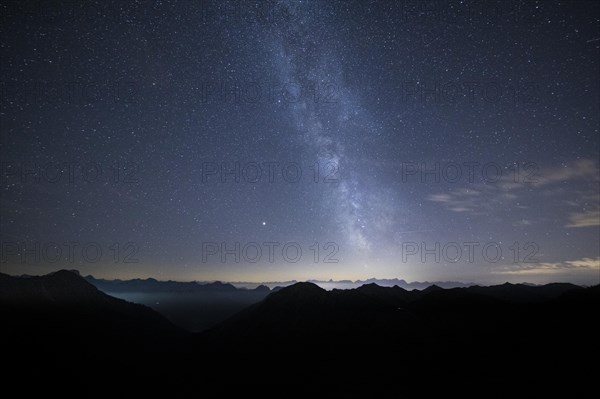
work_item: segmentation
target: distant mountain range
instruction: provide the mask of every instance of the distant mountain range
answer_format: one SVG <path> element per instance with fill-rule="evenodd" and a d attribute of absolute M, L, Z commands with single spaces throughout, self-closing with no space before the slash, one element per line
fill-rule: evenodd
<path fill-rule="evenodd" d="M 477 285 L 473 283 L 467 283 L 452 281 L 419 282 L 417 281 L 409 283 L 402 279 L 381 279 L 372 278 L 365 280 L 358 280 L 354 281 L 346 280 L 337 281 L 331 280 L 326 281 L 318 280 L 310 280 L 307 282 L 311 282 L 325 289 L 349 289 L 356 288 L 368 284 L 376 284 L 383 287 L 392 287 L 397 286 L 404 289 L 409 290 L 415 289 L 420 290 L 424 289 L 430 286 L 435 285 L 445 289 L 452 288 L 467 287 Z"/>
<path fill-rule="evenodd" d="M 408 290 L 415 289 L 423 289 L 432 285 L 436 285 L 443 288 L 448 288 L 467 287 L 477 285 L 474 283 L 467 283 L 452 281 L 438 281 L 430 282 L 426 281 L 422 282 L 407 282 L 402 279 L 383 279 L 371 278 L 366 280 L 321 280 L 308 280 L 306 281 L 317 285 L 327 290 L 336 289 L 350 289 L 357 288 L 363 285 L 374 283 L 380 286 L 387 287 L 397 286 Z M 260 284 L 270 287 L 271 289 L 289 286 L 297 283 L 299 281 L 293 280 L 288 281 L 254 283 L 246 282 L 232 282 L 233 286 L 247 288 L 253 288 Z"/>
<path fill-rule="evenodd" d="M 144 304 L 159 312 L 176 324 L 190 331 L 202 331 L 222 321 L 249 306 L 264 299 L 271 291 L 267 286 L 260 285 L 252 289 L 238 288 L 229 283 L 213 282 L 208 283 L 190 282 L 160 281 L 153 279 L 111 280 L 97 279 L 91 276 L 86 276 L 85 280 L 98 289 L 110 295 L 129 301 Z"/>
<path fill-rule="evenodd" d="M 277 282 L 265 282 L 261 283 L 239 282 L 226 283 L 218 281 L 214 282 L 195 282 L 161 281 L 151 278 L 146 279 L 114 280 L 98 279 L 89 275 L 84 278 L 99 289 L 106 292 L 178 292 L 182 293 L 205 292 L 232 292 L 236 290 L 257 290 L 265 292 L 278 290 L 284 287 L 296 284 L 296 280 Z M 313 283 L 325 289 L 354 289 L 366 284 L 375 284 L 385 287 L 397 286 L 406 290 L 416 289 L 421 290 L 433 285 L 443 288 L 469 287 L 476 285 L 472 283 L 464 283 L 452 281 L 422 282 L 413 282 L 409 283 L 402 279 L 372 279 L 352 281 L 348 280 L 308 280 L 307 282 Z"/>

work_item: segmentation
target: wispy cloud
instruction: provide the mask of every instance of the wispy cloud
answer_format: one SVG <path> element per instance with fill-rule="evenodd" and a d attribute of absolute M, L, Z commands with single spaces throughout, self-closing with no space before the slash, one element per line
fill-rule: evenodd
<path fill-rule="evenodd" d="M 600 257 L 594 258 L 583 258 L 575 260 L 550 263 L 540 263 L 518 264 L 505 266 L 499 270 L 492 271 L 494 274 L 525 275 L 555 274 L 557 273 L 579 271 L 600 271 Z"/>
<path fill-rule="evenodd" d="M 496 183 L 484 184 L 472 184 L 468 189 L 462 188 L 442 193 L 436 193 L 429 196 L 428 200 L 442 204 L 450 211 L 460 213 L 469 213 L 475 215 L 490 215 L 497 211 L 505 212 L 514 209 L 526 209 L 540 203 L 556 203 L 560 202 L 571 209 L 566 208 L 562 216 L 565 220 L 565 227 L 587 227 L 600 225 L 600 205 L 598 205 L 598 185 L 600 181 L 600 170 L 596 161 L 588 159 L 584 159 L 558 167 L 548 169 L 536 174 L 531 174 L 525 178 L 521 178 L 515 181 L 515 175 L 509 174 Z M 515 226 L 531 225 L 534 221 L 528 218 L 525 224 L 522 220 L 513 222 Z M 573 190 L 573 186 L 564 186 L 568 183 L 574 183 L 584 188 Z M 535 189 L 540 197 L 535 202 Z"/>
<path fill-rule="evenodd" d="M 578 228 L 585 227 L 600 226 L 600 210 L 595 210 L 579 213 L 574 213 L 570 215 L 569 219 L 570 223 L 565 226 L 570 227 Z"/>
<path fill-rule="evenodd" d="M 600 179 L 599 170 L 596 161 L 588 159 L 575 161 L 572 165 L 565 164 L 560 167 L 549 169 L 538 177 L 532 178 L 537 181 L 532 184 L 539 186 L 575 180 L 586 180 L 590 182 L 598 182 Z"/>
<path fill-rule="evenodd" d="M 476 185 L 467 189 L 463 188 L 446 193 L 440 194 L 433 194 L 428 197 L 428 201 L 443 203 L 446 208 L 451 211 L 461 213 L 469 213 L 475 215 L 488 215 L 496 210 L 500 209 L 504 210 L 508 207 L 523 208 L 527 206 L 518 203 L 516 194 L 502 192 L 499 188 L 491 185 Z"/>
<path fill-rule="evenodd" d="M 482 210 L 481 207 L 481 201 L 480 197 L 483 191 L 484 187 L 475 187 L 468 189 L 462 188 L 449 193 L 435 194 L 428 197 L 429 201 L 444 203 L 448 209 L 454 212 L 464 212 L 477 213 Z"/>

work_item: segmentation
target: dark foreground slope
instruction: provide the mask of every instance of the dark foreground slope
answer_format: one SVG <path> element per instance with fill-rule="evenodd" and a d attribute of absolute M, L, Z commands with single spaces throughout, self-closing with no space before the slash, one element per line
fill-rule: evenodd
<path fill-rule="evenodd" d="M 106 296 L 73 272 L 59 272 L 39 278 L 17 278 L 0 275 L 0 304 L 3 320 L 2 342 L 5 364 L 10 365 L 4 379 L 20 386 L 21 391 L 57 389 L 80 393 L 75 384 L 83 384 L 87 390 L 107 390 L 113 397 L 118 383 L 138 393 L 167 387 L 170 397 L 185 396 L 187 391 L 199 396 L 215 389 L 223 394 L 229 386 L 240 385 L 247 389 L 268 390 L 286 398 L 290 392 L 313 396 L 350 397 L 402 397 L 410 390 L 432 393 L 454 391 L 481 397 L 519 397 L 529 393 L 552 392 L 559 388 L 568 389 L 572 398 L 595 391 L 598 367 L 585 366 L 587 359 L 597 358 L 600 332 L 596 322 L 600 301 L 600 287 L 584 288 L 563 284 L 540 287 L 513 285 L 443 289 L 434 286 L 422 291 L 408 291 L 398 287 L 386 288 L 371 284 L 352 290 L 326 291 L 311 283 L 299 283 L 272 293 L 263 300 L 204 333 L 192 335 L 183 333 L 151 309 Z"/>
<path fill-rule="evenodd" d="M 61 339 L 62 333 L 69 333 L 82 339 L 91 334 L 102 337 L 106 342 L 129 340 L 140 343 L 151 343 L 153 339 L 181 335 L 183 331 L 174 326 L 158 313 L 144 306 L 130 303 L 107 295 L 88 283 L 75 272 L 63 270 L 45 276 L 21 278 L 0 274 L 0 304 L 5 322 L 11 321 L 10 328 L 3 331 L 7 338 L 12 335 L 16 338 L 25 335 L 39 335 L 43 332 L 47 338 Z"/>
<path fill-rule="evenodd" d="M 6 381 L 19 386 L 20 392 L 24 394 L 30 390 L 41 390 L 64 387 L 65 392 L 81 384 L 101 387 L 108 382 L 127 381 L 134 376 L 142 374 L 148 359 L 163 357 L 172 350 L 172 344 L 188 334 L 173 325 L 162 316 L 149 308 L 111 297 L 98 290 L 74 272 L 64 270 L 41 277 L 16 277 L 0 274 L 0 313 L 2 317 L 0 336 L 3 349 L 2 358 L 6 368 L 3 376 Z"/>

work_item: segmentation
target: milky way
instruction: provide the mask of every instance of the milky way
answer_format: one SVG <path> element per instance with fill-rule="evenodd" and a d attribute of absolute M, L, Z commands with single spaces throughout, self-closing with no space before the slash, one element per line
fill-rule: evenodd
<path fill-rule="evenodd" d="M 407 280 L 514 281 L 569 281 L 587 284 L 600 282 L 599 129 L 598 38 L 599 6 L 592 2 L 431 2 L 409 1 L 165 2 L 158 4 L 91 2 L 61 7 L 46 3 L 2 5 L 0 71 L 2 93 L 0 117 L 2 272 L 38 274 L 65 267 L 102 277 L 152 277 L 191 280 L 267 281 L 316 278 L 325 279 L 403 278 Z"/>

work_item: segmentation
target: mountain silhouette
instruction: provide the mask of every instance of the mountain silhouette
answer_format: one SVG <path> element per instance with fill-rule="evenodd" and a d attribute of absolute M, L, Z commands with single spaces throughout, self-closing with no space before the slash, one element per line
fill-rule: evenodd
<path fill-rule="evenodd" d="M 73 271 L 62 270 L 40 277 L 16 277 L 0 274 L 0 306 L 5 314 L 22 330 L 27 331 L 29 326 L 43 329 L 45 334 L 52 335 L 56 331 L 67 329 L 74 331 L 88 331 L 117 339 L 128 337 L 138 339 L 138 335 L 149 336 L 148 332 L 159 335 L 176 335 L 184 333 L 158 313 L 144 306 L 127 302 L 110 296 L 99 290 Z"/>
<path fill-rule="evenodd" d="M 486 287 L 474 286 L 467 288 L 468 291 L 474 292 L 504 300 L 517 303 L 517 302 L 524 303 L 541 302 L 558 297 L 565 292 L 572 290 L 581 289 L 581 287 L 567 283 L 554 283 L 541 286 L 535 286 L 523 284 L 518 284 L 504 283 L 504 284 Z"/>
<path fill-rule="evenodd" d="M 418 324 L 409 313 L 398 309 L 395 296 L 369 292 L 369 287 L 353 290 L 337 290 L 327 291 L 312 283 L 304 282 L 287 287 L 271 294 L 264 300 L 246 309 L 225 322 L 202 334 L 200 339 L 206 341 L 208 350 L 220 350 L 222 344 L 230 349 L 235 347 L 242 351 L 269 351 L 287 347 L 289 342 L 295 342 L 288 350 L 301 352 L 307 348 L 328 350 L 334 347 L 349 346 L 357 349 L 365 345 L 372 346 L 384 341 L 378 340 L 374 342 L 375 336 L 391 336 L 409 339 L 416 332 Z M 372 290 L 405 290 L 391 288 L 371 287 Z"/>
<path fill-rule="evenodd" d="M 263 292 L 269 292 L 271 291 L 269 287 L 261 284 L 255 288 L 254 287 L 254 291 Z"/>
<path fill-rule="evenodd" d="M 263 371 L 282 381 L 294 381 L 293 373 L 302 374 L 304 370 L 295 364 L 305 362 L 311 365 L 310 385 L 326 384 L 334 375 L 346 381 L 374 381 L 386 386 L 404 375 L 403 381 L 422 381 L 426 377 L 450 384 L 467 376 L 475 381 L 494 381 L 505 373 L 527 375 L 528 381 L 538 387 L 557 366 L 581 362 L 581 354 L 590 352 L 594 335 L 600 332 L 594 321 L 600 302 L 600 289 L 596 287 L 586 288 L 565 284 L 542 286 L 507 285 L 445 289 L 433 286 L 423 291 L 408 291 L 398 287 L 381 287 L 375 284 L 367 284 L 356 289 L 326 291 L 311 283 L 298 283 L 273 293 L 263 300 L 213 328 L 193 337 L 191 346 L 198 352 L 214 356 L 224 353 L 246 354 L 252 358 L 295 359 L 292 366 L 286 361 L 286 372 L 265 362 Z M 590 372 L 561 368 L 562 379 L 574 381 Z M 394 386 L 391 392 L 402 393 L 401 386 Z M 391 360 L 395 367 L 384 367 Z M 360 367 L 355 357 L 360 355 Z"/>
<path fill-rule="evenodd" d="M 349 290 L 326 290 L 311 282 L 299 283 L 272 291 L 263 299 L 200 334 L 186 334 L 152 309 L 106 295 L 73 271 L 61 271 L 41 277 L 13 277 L 0 274 L 0 306 L 5 323 L 1 340 L 7 344 L 3 359 L 11 366 L 6 377 L 26 390 L 38 387 L 59 386 L 66 375 L 96 391 L 104 380 L 138 389 L 161 386 L 175 393 L 185 386 L 196 392 L 206 392 L 211 386 L 221 390 L 228 384 L 244 386 L 293 386 L 295 391 L 331 392 L 340 396 L 360 395 L 381 397 L 385 393 L 396 398 L 412 386 L 431 391 L 459 385 L 468 390 L 477 383 L 492 388 L 498 397 L 511 396 L 516 392 L 539 392 L 558 383 L 568 384 L 574 394 L 590 392 L 586 381 L 594 381 L 594 367 L 576 367 L 599 353 L 596 342 L 600 329 L 595 321 L 600 303 L 600 286 L 584 288 L 567 284 L 540 286 L 505 284 L 488 287 L 443 288 L 434 286 L 424 290 L 407 290 L 398 286 L 384 287 L 371 283 Z M 27 384 L 34 379 L 38 385 Z"/>
<path fill-rule="evenodd" d="M 0 329 L 0 340 L 4 344 L 3 359 L 10 365 L 5 377 L 14 383 L 20 382 L 20 390 L 25 391 L 55 387 L 67 376 L 78 383 L 101 386 L 94 382 L 98 377 L 105 380 L 126 382 L 135 375 L 140 376 L 148 372 L 146 365 L 152 364 L 173 348 L 173 344 L 188 334 L 175 326 L 158 313 L 147 307 L 111 297 L 100 291 L 75 272 L 63 270 L 40 277 L 16 277 L 0 274 L 0 310 L 5 328 Z"/>

